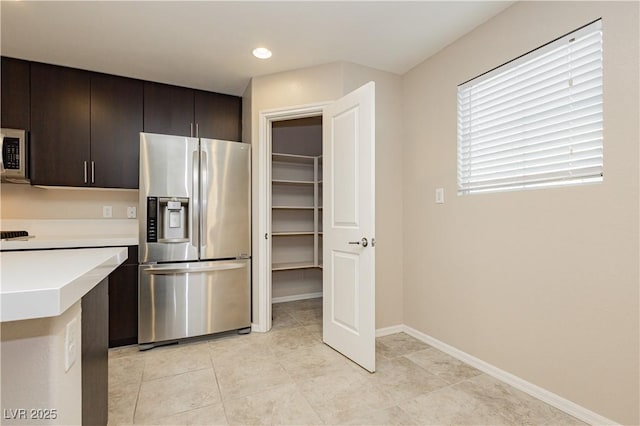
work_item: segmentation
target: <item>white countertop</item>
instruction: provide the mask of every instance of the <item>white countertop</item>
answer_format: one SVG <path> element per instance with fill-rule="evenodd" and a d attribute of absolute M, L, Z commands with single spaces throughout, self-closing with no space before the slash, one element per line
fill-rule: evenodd
<path fill-rule="evenodd" d="M 127 259 L 127 247 L 107 247 L 66 250 L 18 251 L 0 253 L 0 318 L 1 322 L 56 316 L 61 314 L 80 299 Z"/>

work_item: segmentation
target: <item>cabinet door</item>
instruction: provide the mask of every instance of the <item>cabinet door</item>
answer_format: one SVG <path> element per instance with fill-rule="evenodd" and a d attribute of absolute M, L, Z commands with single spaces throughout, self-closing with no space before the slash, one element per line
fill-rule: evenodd
<path fill-rule="evenodd" d="M 30 80 L 30 66 L 29 62 L 17 59 L 2 57 L 0 66 L 1 86 L 1 116 L 0 121 L 2 127 L 9 128 L 29 130 L 29 126 Z"/>
<path fill-rule="evenodd" d="M 195 134 L 194 123 L 194 97 L 192 89 L 150 82 L 144 82 L 144 132 L 183 136 L 192 136 L 192 130 Z"/>
<path fill-rule="evenodd" d="M 89 183 L 90 111 L 90 73 L 80 70 L 37 63 L 31 63 L 31 126 L 30 171 L 32 184 L 68 186 L 84 186 Z"/>
<path fill-rule="evenodd" d="M 109 347 L 116 347 L 125 345 L 136 344 L 138 339 L 138 253 L 137 246 L 130 246 L 128 252 L 128 260 L 109 275 Z"/>
<path fill-rule="evenodd" d="M 109 277 L 109 347 L 115 347 L 137 343 L 138 327 L 138 289 L 137 285 L 138 273 L 137 265 L 122 265 L 113 272 Z"/>
<path fill-rule="evenodd" d="M 91 159 L 95 174 L 93 185 L 100 187 L 115 188 L 138 188 L 139 153 L 139 134 L 143 129 L 143 81 L 102 74 L 92 74 L 91 79 Z"/>
<path fill-rule="evenodd" d="M 195 93 L 195 121 L 198 126 L 198 136 L 204 138 L 219 139 L 233 141 L 241 141 L 241 134 L 242 100 L 240 97 L 196 90 Z"/>

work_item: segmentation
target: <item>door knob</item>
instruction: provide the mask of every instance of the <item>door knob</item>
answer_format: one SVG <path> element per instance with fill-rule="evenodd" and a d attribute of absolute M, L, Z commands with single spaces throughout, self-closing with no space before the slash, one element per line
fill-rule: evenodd
<path fill-rule="evenodd" d="M 362 244 L 363 247 L 367 247 L 368 245 L 368 240 L 364 237 L 360 240 L 362 241 L 351 241 L 347 243 L 351 245 L 358 245 Z"/>

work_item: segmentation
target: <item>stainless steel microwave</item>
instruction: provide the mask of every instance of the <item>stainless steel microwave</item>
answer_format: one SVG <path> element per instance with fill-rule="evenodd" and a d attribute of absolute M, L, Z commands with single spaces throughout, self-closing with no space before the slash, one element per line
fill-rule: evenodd
<path fill-rule="evenodd" d="M 0 129 L 1 143 L 1 148 L 0 177 L 3 182 L 22 183 L 29 183 L 27 171 L 27 150 L 26 131 L 24 130 L 3 128 Z"/>

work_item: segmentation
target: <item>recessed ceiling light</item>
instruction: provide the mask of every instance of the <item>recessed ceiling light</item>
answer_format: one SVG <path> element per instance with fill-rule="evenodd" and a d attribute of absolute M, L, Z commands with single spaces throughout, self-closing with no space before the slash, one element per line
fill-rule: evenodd
<path fill-rule="evenodd" d="M 272 56 L 272 52 L 268 49 L 263 47 L 259 47 L 253 50 L 253 55 L 258 58 L 261 59 L 267 59 L 271 57 Z"/>

